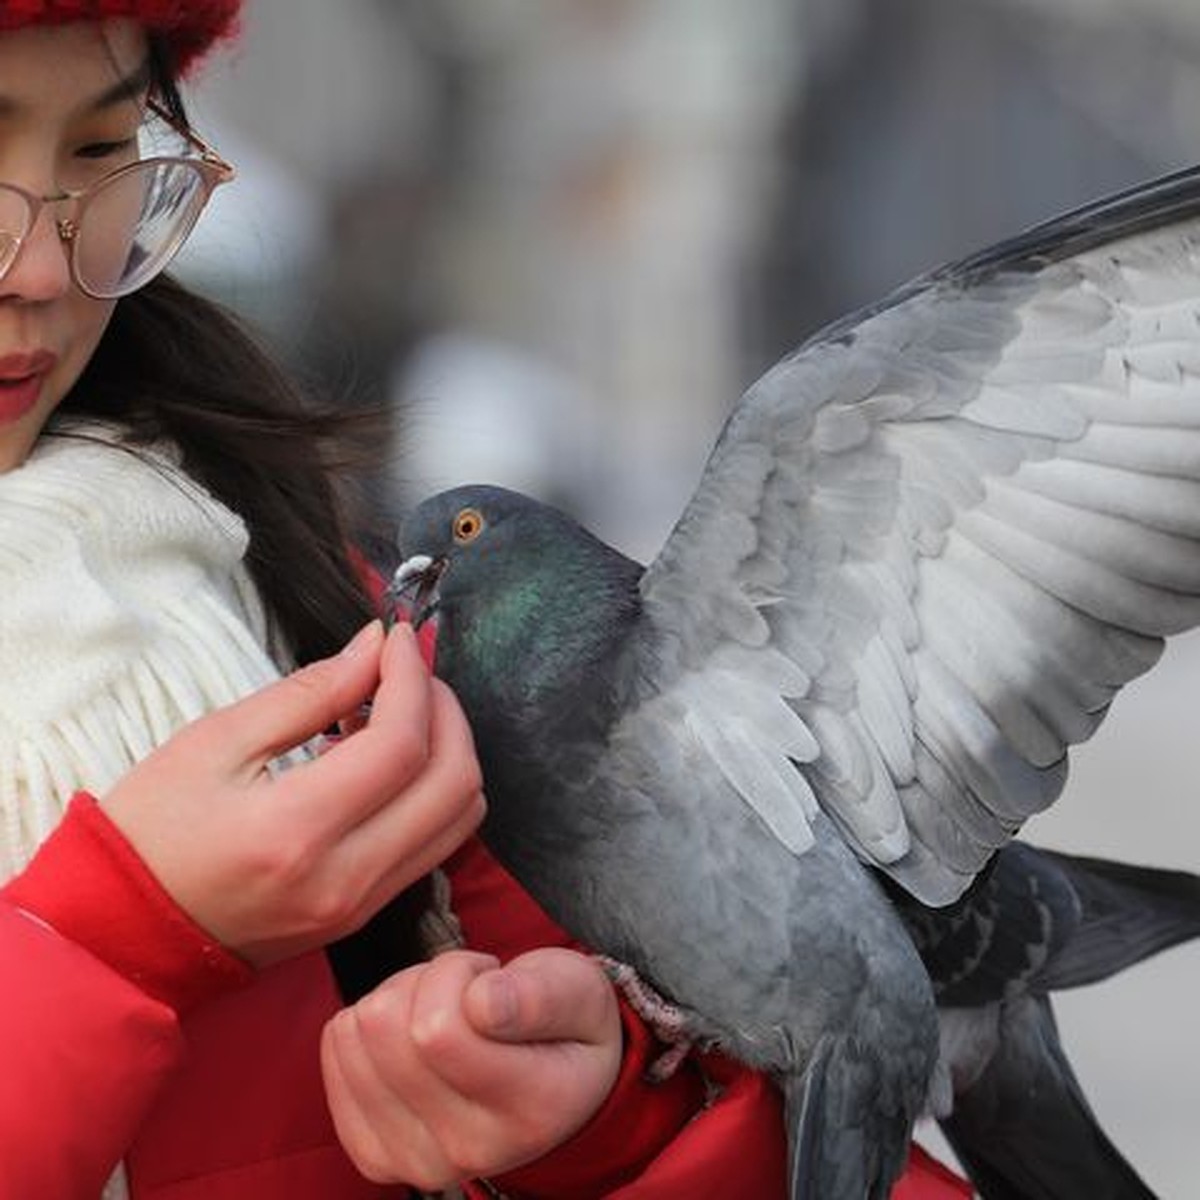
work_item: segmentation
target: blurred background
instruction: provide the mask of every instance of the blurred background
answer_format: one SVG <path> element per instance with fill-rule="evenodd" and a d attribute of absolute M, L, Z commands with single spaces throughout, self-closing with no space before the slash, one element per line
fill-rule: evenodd
<path fill-rule="evenodd" d="M 243 41 L 196 82 L 196 123 L 240 168 L 240 182 L 220 191 L 180 265 L 180 274 L 244 312 L 313 383 L 359 403 L 393 402 L 399 416 L 387 474 L 372 483 L 372 506 L 388 520 L 428 492 L 465 480 L 508 484 L 560 504 L 634 557 L 652 557 L 687 500 L 724 415 L 753 377 L 822 324 L 932 267 L 1097 196 L 1200 159 L 1200 4 L 1186 0 L 552 0 L 249 0 Z M 1187 947 L 1057 1003 L 1065 1041 L 1101 1120 L 1147 1181 L 1166 1198 L 1194 1196 L 1200 1111 L 1200 947 Z M 1200 640 L 1181 638 L 1150 677 L 1125 690 L 1098 736 L 1077 755 L 1067 796 L 1025 830 L 1032 840 L 1070 850 L 1200 870 L 1199 748 L 1192 742 Z"/>

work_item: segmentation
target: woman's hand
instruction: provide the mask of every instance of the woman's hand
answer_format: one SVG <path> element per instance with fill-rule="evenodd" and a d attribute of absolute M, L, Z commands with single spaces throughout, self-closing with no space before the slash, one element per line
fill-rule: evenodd
<path fill-rule="evenodd" d="M 467 1178 L 499 1173 L 545 1154 L 581 1128 L 605 1100 L 619 1073 L 622 1051 L 620 1019 L 611 986 L 594 961 L 566 948 L 547 948 L 523 954 L 502 968 L 488 955 L 456 950 L 398 974 L 326 1024 L 322 1045 L 322 1063 L 329 1106 L 342 1144 L 363 1175 L 377 1182 L 404 1182 L 434 1191 Z"/>
<path fill-rule="evenodd" d="M 313 664 L 239 702 L 188 725 L 124 777 L 101 804 L 176 902 L 218 940 L 253 964 L 262 965 L 330 941 L 357 928 L 392 897 L 443 860 L 478 826 L 484 811 L 480 773 L 467 723 L 449 689 L 428 675 L 410 627 L 399 623 L 385 639 L 380 623 L 374 621 L 337 656 Z M 370 717 L 319 757 L 273 776 L 268 763 L 357 711 L 373 695 Z"/>

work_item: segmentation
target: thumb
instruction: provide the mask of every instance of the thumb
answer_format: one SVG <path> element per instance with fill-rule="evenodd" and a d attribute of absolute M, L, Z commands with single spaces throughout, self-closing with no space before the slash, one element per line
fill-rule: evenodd
<path fill-rule="evenodd" d="M 610 1035 L 613 1024 L 618 1021 L 616 1000 L 607 977 L 593 959 L 565 948 L 543 948 L 520 956 L 503 967 L 481 973 L 470 983 L 463 997 L 464 1014 L 479 1034 L 492 1040 L 513 1043 L 568 1041 L 600 1044 Z"/>

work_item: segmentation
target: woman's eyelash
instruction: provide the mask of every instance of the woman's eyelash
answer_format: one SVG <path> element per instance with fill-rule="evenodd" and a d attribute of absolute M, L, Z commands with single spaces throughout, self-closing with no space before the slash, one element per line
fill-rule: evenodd
<path fill-rule="evenodd" d="M 115 140 L 90 142 L 80 147 L 76 152 L 77 156 L 85 158 L 103 158 L 127 150 L 136 145 L 137 139 L 133 137 Z"/>

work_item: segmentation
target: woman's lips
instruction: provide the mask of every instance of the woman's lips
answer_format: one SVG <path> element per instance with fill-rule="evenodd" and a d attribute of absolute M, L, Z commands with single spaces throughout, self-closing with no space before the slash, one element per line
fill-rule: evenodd
<path fill-rule="evenodd" d="M 20 419 L 35 406 L 40 396 L 45 377 L 56 366 L 57 356 L 48 351 L 37 351 L 30 353 L 13 353 L 0 358 L 0 423 L 10 423 Z"/>

